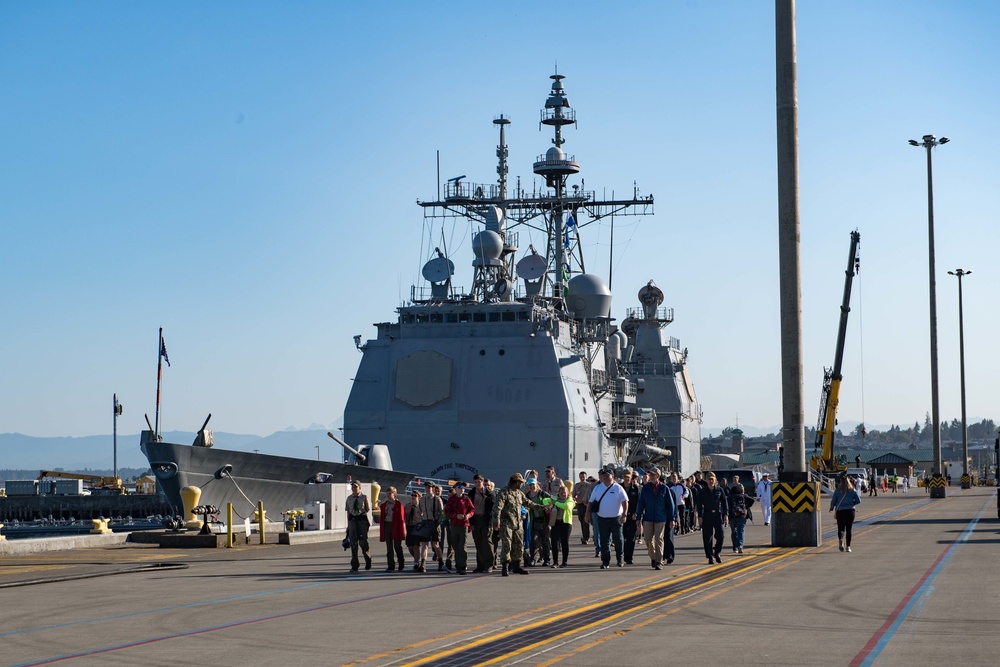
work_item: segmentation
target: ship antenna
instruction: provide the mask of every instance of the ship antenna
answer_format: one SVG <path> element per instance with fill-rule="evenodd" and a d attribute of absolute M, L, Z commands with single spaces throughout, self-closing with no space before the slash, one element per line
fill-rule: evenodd
<path fill-rule="evenodd" d="M 541 113 L 540 124 L 552 127 L 554 131 L 553 146 L 534 163 L 533 172 L 544 177 L 548 187 L 554 189 L 554 204 L 551 209 L 549 227 L 552 231 L 549 236 L 550 257 L 554 256 L 556 264 L 552 267 L 553 279 L 553 299 L 562 300 L 566 279 L 567 264 L 563 238 L 565 232 L 563 216 L 565 204 L 566 181 L 568 176 L 579 173 L 580 166 L 573 156 L 566 155 L 561 148 L 565 141 L 562 136 L 562 126 L 576 123 L 575 113 L 566 97 L 562 82 L 565 77 L 559 74 L 549 76 L 553 81 L 550 94 Z"/>
<path fill-rule="evenodd" d="M 507 182 L 508 166 L 507 161 L 509 153 L 505 138 L 505 127 L 512 122 L 502 114 L 492 122 L 500 128 L 500 142 L 497 148 L 498 166 L 497 168 L 500 200 L 505 201 L 507 197 Z"/>

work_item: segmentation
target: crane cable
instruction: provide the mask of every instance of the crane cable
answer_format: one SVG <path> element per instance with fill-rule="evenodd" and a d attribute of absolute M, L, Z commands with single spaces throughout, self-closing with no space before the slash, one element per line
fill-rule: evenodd
<path fill-rule="evenodd" d="M 863 280 L 860 275 L 860 271 L 858 271 L 859 282 L 858 287 L 858 316 L 859 336 L 860 358 L 860 389 L 861 403 L 862 443 L 864 445 L 867 432 L 867 425 L 865 415 L 864 379 L 863 320 Z"/>

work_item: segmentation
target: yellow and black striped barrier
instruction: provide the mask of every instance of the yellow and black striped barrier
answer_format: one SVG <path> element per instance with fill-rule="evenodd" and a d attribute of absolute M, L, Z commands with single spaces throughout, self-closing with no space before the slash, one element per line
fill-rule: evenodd
<path fill-rule="evenodd" d="M 970 489 L 972 485 L 971 475 L 967 474 L 963 474 L 960 479 L 961 487 L 963 489 Z"/>
<path fill-rule="evenodd" d="M 936 474 L 931 476 L 931 477 L 927 484 L 931 498 L 945 498 L 946 494 L 947 480 L 942 474 Z"/>
<path fill-rule="evenodd" d="M 772 511 L 776 513 L 809 513 L 815 511 L 820 492 L 818 483 L 812 482 L 791 483 L 787 482 L 773 482 L 772 486 Z"/>

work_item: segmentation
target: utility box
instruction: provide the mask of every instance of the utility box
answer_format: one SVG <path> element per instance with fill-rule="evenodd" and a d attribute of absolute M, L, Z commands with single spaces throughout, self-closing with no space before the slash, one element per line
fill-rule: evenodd
<path fill-rule="evenodd" d="M 325 530 L 327 525 L 326 516 L 326 503 L 319 501 L 305 503 L 303 519 L 303 528 L 308 531 L 313 530 Z"/>
<path fill-rule="evenodd" d="M 347 526 L 346 507 L 346 499 L 350 492 L 350 485 L 343 483 L 314 483 L 304 485 L 304 502 L 306 506 L 310 503 L 322 501 L 325 505 L 325 530 L 346 530 Z"/>
<path fill-rule="evenodd" d="M 17 496 L 36 495 L 38 491 L 38 485 L 36 480 L 5 480 L 5 486 L 6 492 L 8 496 Z"/>
<path fill-rule="evenodd" d="M 82 495 L 83 487 L 83 480 L 79 479 L 60 479 L 54 481 L 54 493 L 57 495 L 72 495 L 77 496 Z"/>

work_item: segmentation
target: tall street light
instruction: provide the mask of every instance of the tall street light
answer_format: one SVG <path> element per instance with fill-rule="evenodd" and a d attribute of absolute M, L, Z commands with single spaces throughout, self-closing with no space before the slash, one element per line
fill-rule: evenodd
<path fill-rule="evenodd" d="M 965 366 L 964 361 L 964 326 L 962 280 L 963 276 L 969 275 L 973 271 L 959 268 L 954 271 L 948 271 L 949 275 L 957 276 L 958 280 L 959 325 L 960 343 L 960 384 L 963 456 L 963 473 L 961 481 L 961 489 L 971 489 L 971 480 L 968 469 L 968 446 L 966 412 Z"/>
<path fill-rule="evenodd" d="M 927 156 L 929 265 L 930 323 L 930 345 L 931 379 L 933 462 L 930 498 L 945 498 L 946 492 L 942 472 L 938 378 L 937 329 L 934 229 L 933 204 L 932 148 L 950 142 L 947 137 L 937 138 L 933 135 L 924 135 L 921 142 L 910 139 L 909 145 L 925 147 Z"/>

